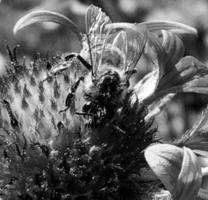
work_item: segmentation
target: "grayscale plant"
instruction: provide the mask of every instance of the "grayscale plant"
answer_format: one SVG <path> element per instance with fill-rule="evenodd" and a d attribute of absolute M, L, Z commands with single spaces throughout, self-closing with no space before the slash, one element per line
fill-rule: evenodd
<path fill-rule="evenodd" d="M 0 151 L 1 155 L 0 162 L 1 168 L 0 177 L 1 195 L 3 199 L 44 200 L 119 200 L 162 199 L 193 200 L 198 197 L 207 199 L 207 187 L 206 180 L 208 163 L 207 156 L 207 130 L 205 126 L 207 119 L 207 109 L 202 115 L 201 119 L 194 125 L 192 129 L 179 138 L 168 144 L 161 138 L 156 137 L 157 130 L 153 124 L 154 118 L 162 109 L 177 93 L 190 92 L 208 94 L 208 67 L 192 56 L 184 56 L 183 38 L 189 35 L 196 36 L 198 32 L 192 27 L 179 23 L 167 21 L 155 21 L 136 24 L 126 23 L 113 23 L 108 16 L 97 7 L 92 5 L 88 9 L 85 17 L 86 33 L 81 33 L 73 22 L 63 15 L 53 12 L 44 10 L 31 12 L 20 19 L 13 28 L 15 34 L 29 25 L 39 22 L 50 21 L 64 25 L 75 34 L 82 47 L 80 52 L 64 54 L 50 62 L 45 58 L 37 55 L 29 65 L 18 61 L 16 54 L 16 48 L 12 51 L 7 47 L 11 61 L 7 69 L 7 73 L 0 77 L 1 110 L 0 115 Z M 152 69 L 141 79 L 137 80 L 140 60 L 145 60 Z"/>

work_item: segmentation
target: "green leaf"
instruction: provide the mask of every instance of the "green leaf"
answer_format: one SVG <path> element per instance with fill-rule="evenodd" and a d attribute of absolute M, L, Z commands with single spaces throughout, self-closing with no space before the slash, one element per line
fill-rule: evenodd
<path fill-rule="evenodd" d="M 76 34 L 80 41 L 82 39 L 81 35 L 78 30 L 77 26 L 68 18 L 61 14 L 55 12 L 44 10 L 35 10 L 37 11 L 33 11 L 27 14 L 18 20 L 13 29 L 14 34 L 15 34 L 22 29 L 28 26 L 38 22 L 38 23 L 48 21 L 60 24 L 65 26 Z"/>

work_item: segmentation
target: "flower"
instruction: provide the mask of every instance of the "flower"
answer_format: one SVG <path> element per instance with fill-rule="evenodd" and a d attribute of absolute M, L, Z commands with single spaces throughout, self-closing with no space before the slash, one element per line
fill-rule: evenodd
<path fill-rule="evenodd" d="M 177 199 L 180 200 L 185 199 L 194 200 L 198 193 L 202 183 L 202 172 L 199 160 L 195 154 L 189 149 L 185 147 L 181 148 L 168 144 L 158 144 L 150 146 L 146 149 L 145 153 L 145 157 L 148 163 L 151 168 L 167 189 L 171 192 L 173 199 Z"/>
<path fill-rule="evenodd" d="M 207 115 L 207 109 L 199 121 L 192 130 L 175 141 L 171 144 L 154 144 L 149 146 L 145 151 L 145 157 L 150 167 L 156 175 L 170 192 L 172 195 L 173 199 L 182 200 L 184 199 L 193 200 L 199 197 L 203 199 L 207 199 L 208 180 L 207 178 L 208 172 L 207 141 L 206 129 L 202 132 L 201 130 L 206 121 Z"/>
<path fill-rule="evenodd" d="M 151 117 L 155 114 L 154 109 L 156 105 L 160 112 L 162 104 L 175 93 L 192 91 L 197 88 L 196 92 L 207 92 L 202 86 L 196 82 L 196 77 L 200 79 L 207 74 L 207 68 L 194 57 L 183 57 L 183 45 L 180 36 L 188 34 L 195 35 L 197 31 L 193 28 L 176 22 L 147 22 L 139 24 L 119 23 L 112 23 L 108 16 L 97 7 L 91 5 L 86 12 L 86 34 L 82 35 L 71 20 L 62 15 L 48 11 L 33 11 L 19 20 L 13 29 L 15 33 L 27 26 L 36 22 L 51 21 L 64 24 L 75 33 L 80 41 L 82 48 L 80 52 L 67 54 L 50 62 L 37 56 L 29 67 L 24 63 L 21 65 L 16 57 L 16 48 L 13 52 L 8 48 L 11 61 L 7 74 L 1 78 L 1 92 L 2 102 L 1 125 L 2 133 L 1 164 L 4 170 L 1 171 L 3 194 L 11 199 L 83 199 L 87 200 L 100 199 L 139 199 L 149 195 L 147 189 L 149 185 L 148 181 L 140 182 L 142 178 L 142 169 L 147 168 L 143 152 L 147 148 L 145 155 L 151 168 L 153 164 L 150 156 L 155 156 L 158 162 L 162 161 L 166 164 L 159 171 L 153 166 L 153 170 L 172 193 L 178 195 L 178 190 L 174 193 L 175 179 L 172 175 L 166 180 L 162 174 L 173 168 L 176 174 L 180 174 L 181 163 L 188 162 L 193 170 L 191 182 L 197 183 L 192 192 L 194 196 L 201 185 L 201 175 L 196 162 L 197 156 L 187 147 L 181 148 L 171 145 L 164 146 L 168 153 L 162 152 L 164 158 L 160 156 L 161 152 L 155 154 L 150 151 L 154 146 L 147 147 L 153 143 L 156 130 L 152 125 Z M 135 80 L 134 75 L 138 73 L 137 65 L 143 55 L 152 62 L 153 70 L 140 80 Z M 186 192 L 186 184 L 182 178 L 180 182 L 184 190 L 179 192 Z M 182 142 L 178 141 L 177 145 L 180 146 Z M 170 153 L 169 148 L 175 151 Z M 176 160 L 176 166 L 172 167 Z M 187 142 L 186 137 L 183 141 Z"/>

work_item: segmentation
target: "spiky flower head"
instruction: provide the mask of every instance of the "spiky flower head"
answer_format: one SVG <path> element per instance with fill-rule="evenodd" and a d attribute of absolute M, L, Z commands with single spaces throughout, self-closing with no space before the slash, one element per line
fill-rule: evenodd
<path fill-rule="evenodd" d="M 8 47 L 11 62 L 6 74 L 1 77 L 1 160 L 1 183 L 3 199 L 67 199 L 72 200 L 140 199 L 151 198 L 153 191 L 158 190 L 157 184 L 148 181 L 158 182 L 152 172 L 148 167 L 143 154 L 144 150 L 154 141 L 155 128 L 152 127 L 152 117 L 160 111 L 164 104 L 178 92 L 197 92 L 206 93 L 207 89 L 199 82 L 207 73 L 207 67 L 191 56 L 183 57 L 184 50 L 181 37 L 188 34 L 195 35 L 197 31 L 193 28 L 179 23 L 169 22 L 147 22 L 139 24 L 119 23 L 112 23 L 101 9 L 91 5 L 86 12 L 86 34 L 81 35 L 73 22 L 64 16 L 50 11 L 33 11 L 19 20 L 14 29 L 15 33 L 26 26 L 39 21 L 52 21 L 67 25 L 81 40 L 82 48 L 79 53 L 71 53 L 49 61 L 38 55 L 29 65 L 20 64 L 16 57 L 16 48 L 13 53 Z M 147 60 L 153 70 L 138 82 L 138 64 L 142 58 Z"/>

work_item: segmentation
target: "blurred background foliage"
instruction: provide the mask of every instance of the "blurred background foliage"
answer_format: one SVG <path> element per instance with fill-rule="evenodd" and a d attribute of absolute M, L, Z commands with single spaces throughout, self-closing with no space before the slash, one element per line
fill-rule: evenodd
<path fill-rule="evenodd" d="M 184 23 L 195 27 L 198 31 L 198 38 L 184 38 L 186 50 L 185 54 L 195 56 L 207 64 L 208 50 L 208 25 L 207 21 L 208 15 L 208 1 L 206 0 L 146 0 L 59 0 L 1 0 L 0 7 L 0 68 L 3 69 L 8 58 L 6 51 L 5 44 L 13 47 L 17 44 L 21 44 L 18 53 L 20 58 L 26 56 L 31 58 L 35 53 L 39 52 L 43 55 L 53 56 L 65 52 L 76 51 L 81 48 L 75 36 L 64 27 L 51 23 L 36 24 L 22 31 L 15 36 L 13 36 L 12 30 L 15 23 L 18 19 L 32 9 L 45 9 L 58 12 L 64 14 L 77 24 L 81 32 L 85 32 L 84 17 L 88 5 L 93 4 L 100 7 L 111 17 L 112 21 L 139 22 L 150 20 L 172 20 Z M 165 111 L 157 117 L 158 126 L 160 134 L 167 134 L 167 140 L 183 133 L 193 125 L 202 109 L 205 107 L 208 101 L 208 95 L 182 94 L 178 94 L 173 101 L 167 104 Z"/>

